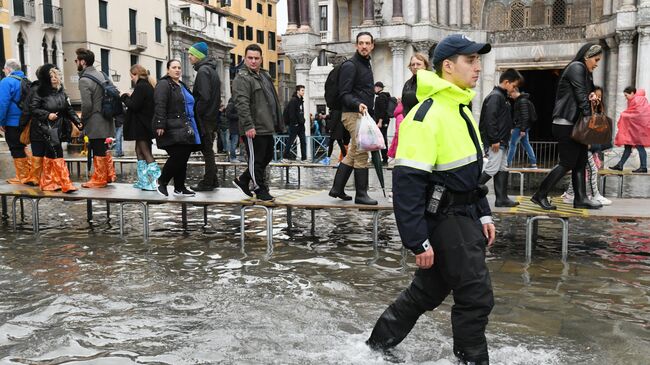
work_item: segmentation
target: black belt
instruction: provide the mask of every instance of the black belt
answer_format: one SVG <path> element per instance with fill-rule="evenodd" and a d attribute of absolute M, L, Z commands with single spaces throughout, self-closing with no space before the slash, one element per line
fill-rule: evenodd
<path fill-rule="evenodd" d="M 479 185 L 478 188 L 468 192 L 455 192 L 448 190 L 446 190 L 440 202 L 440 208 L 442 209 L 454 206 L 469 205 L 475 204 L 481 199 L 487 195 L 488 189 L 485 185 Z"/>

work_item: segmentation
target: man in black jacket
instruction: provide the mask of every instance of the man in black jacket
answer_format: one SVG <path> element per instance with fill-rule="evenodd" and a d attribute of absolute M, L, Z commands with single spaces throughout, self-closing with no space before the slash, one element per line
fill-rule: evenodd
<path fill-rule="evenodd" d="M 389 102 L 391 97 L 389 93 L 383 91 L 384 85 L 381 81 L 375 82 L 374 88 L 376 96 L 375 100 L 374 117 L 377 124 L 383 136 L 384 142 L 387 147 L 387 131 L 391 116 L 389 115 L 388 110 Z M 388 163 L 387 149 L 383 149 L 381 152 L 383 162 Z"/>
<path fill-rule="evenodd" d="M 359 32 L 356 38 L 356 53 L 351 59 L 344 62 L 340 67 L 338 82 L 339 96 L 342 102 L 342 122 L 346 130 L 350 133 L 351 139 L 346 156 L 338 167 L 332 188 L 329 193 L 330 196 L 344 200 L 353 199 L 345 193 L 344 188 L 353 171 L 356 175 L 354 180 L 356 191 L 355 204 L 377 205 L 377 201 L 370 198 L 367 193 L 368 187 L 368 152 L 357 150 L 356 134 L 358 125 L 364 113 L 373 114 L 374 95 L 373 88 L 374 83 L 370 59 L 370 55 L 374 47 L 374 38 L 369 32 Z"/>
<path fill-rule="evenodd" d="M 488 161 L 485 165 L 479 184 L 484 184 L 494 176 L 494 189 L 496 197 L 495 206 L 500 207 L 512 207 L 520 204 L 509 199 L 507 195 L 508 174 L 507 167 L 507 159 L 511 130 L 513 128 L 512 109 L 509 99 L 509 94 L 513 92 L 523 80 L 523 76 L 515 69 L 507 69 L 500 77 L 499 82 L 483 101 L 479 125 L 480 133 L 483 139 L 483 144 L 487 150 Z"/>
<path fill-rule="evenodd" d="M 195 70 L 197 72 L 192 92 L 195 99 L 195 117 L 199 125 L 203 128 L 201 142 L 202 140 L 202 151 L 205 163 L 205 173 L 201 181 L 196 185 L 191 188 L 196 191 L 211 191 L 218 186 L 216 170 L 215 155 L 213 148 L 218 124 L 219 106 L 221 103 L 221 85 L 217 70 L 217 64 L 215 60 L 208 56 L 208 48 L 206 42 L 198 42 L 188 49 L 189 59 Z"/>
<path fill-rule="evenodd" d="M 299 138 L 301 151 L 302 161 L 306 161 L 307 158 L 305 128 L 304 103 L 305 86 L 301 85 L 297 85 L 293 96 L 282 115 L 287 114 L 285 117 L 289 125 L 289 136 L 283 158 L 291 160 L 295 160 L 297 156 L 297 151 L 292 158 L 291 154 L 291 148 L 297 136 Z"/>

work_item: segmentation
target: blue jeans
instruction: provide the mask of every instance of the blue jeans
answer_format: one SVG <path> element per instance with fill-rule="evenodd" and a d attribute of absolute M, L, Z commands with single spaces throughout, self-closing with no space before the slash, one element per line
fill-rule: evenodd
<path fill-rule="evenodd" d="M 239 134 L 235 133 L 230 133 L 229 131 L 229 143 L 228 148 L 230 155 L 230 159 L 232 160 L 236 159 L 236 152 L 239 140 Z"/>
<path fill-rule="evenodd" d="M 229 130 L 227 129 L 220 129 L 219 132 L 219 137 L 221 140 L 223 151 L 228 152 L 229 148 L 228 147 L 229 138 L 228 133 L 229 135 Z"/>
<path fill-rule="evenodd" d="M 634 146 L 637 150 L 639 154 L 640 164 L 640 168 L 647 168 L 647 154 L 644 147 L 645 146 Z M 618 164 L 619 166 L 623 167 L 630 156 L 631 155 L 631 151 L 633 146 L 629 145 L 625 145 L 624 152 Z"/>
<path fill-rule="evenodd" d="M 123 151 L 122 147 L 123 139 L 123 126 L 119 127 L 117 127 L 115 133 L 115 144 L 114 148 L 116 157 L 123 156 Z"/>
<path fill-rule="evenodd" d="M 507 165 L 510 166 L 514 157 L 516 150 L 517 145 L 520 141 L 524 147 L 528 156 L 530 164 L 535 166 L 537 162 L 535 154 L 529 142 L 529 130 L 527 129 L 524 137 L 520 137 L 521 128 L 514 128 L 511 137 L 509 147 L 509 152 L 507 158 Z"/>

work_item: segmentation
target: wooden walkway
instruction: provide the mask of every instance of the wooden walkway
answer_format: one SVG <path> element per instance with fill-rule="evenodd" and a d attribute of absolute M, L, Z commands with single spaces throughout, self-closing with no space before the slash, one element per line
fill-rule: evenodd
<path fill-rule="evenodd" d="M 379 217 L 381 212 L 393 212 L 392 203 L 377 192 L 371 192 L 371 196 L 377 199 L 379 204 L 374 206 L 362 205 L 329 197 L 326 190 L 273 190 L 272 194 L 277 198 L 272 202 L 262 202 L 245 196 L 235 188 L 220 188 L 210 192 L 201 192 L 190 198 L 171 196 L 164 198 L 157 193 L 134 189 L 130 184 L 113 184 L 101 189 L 83 189 L 71 194 L 59 192 L 42 192 L 39 188 L 22 185 L 0 184 L 0 194 L 3 204 L 3 216 L 7 214 L 7 198 L 11 198 L 11 210 L 13 226 L 16 230 L 17 204 L 27 200 L 32 206 L 32 225 L 35 233 L 39 232 L 39 202 L 44 199 L 61 199 L 65 201 L 86 201 L 88 220 L 92 219 L 92 201 L 106 202 L 109 217 L 111 204 L 117 204 L 119 208 L 120 235 L 124 234 L 124 205 L 138 205 L 143 215 L 143 234 L 146 240 L 149 236 L 149 205 L 168 204 L 181 204 L 183 228 L 187 228 L 187 205 L 203 207 L 204 224 L 207 224 L 207 215 L 209 206 L 224 206 L 233 207 L 240 210 L 240 233 L 242 244 L 245 238 L 245 224 L 246 212 L 253 210 L 262 210 L 266 216 L 267 241 L 273 243 L 273 214 L 275 209 L 287 209 L 287 228 L 292 229 L 292 214 L 295 209 L 309 210 L 311 214 L 311 232 L 315 234 L 315 211 L 320 210 L 343 209 L 372 213 L 372 242 L 378 244 Z M 650 209 L 646 209 L 649 199 L 613 199 L 613 204 L 598 210 L 574 209 L 572 205 L 563 203 L 560 197 L 552 198 L 559 210 L 551 211 L 543 210 L 531 202 L 528 197 L 520 196 L 515 198 L 522 204 L 513 208 L 492 208 L 495 215 L 526 217 L 526 259 L 531 260 L 533 243 L 536 238 L 537 225 L 540 220 L 554 220 L 562 223 L 562 259 L 566 260 L 568 249 L 569 219 L 599 219 L 644 220 L 650 219 Z M 493 203 L 494 197 L 489 195 L 488 200 Z"/>

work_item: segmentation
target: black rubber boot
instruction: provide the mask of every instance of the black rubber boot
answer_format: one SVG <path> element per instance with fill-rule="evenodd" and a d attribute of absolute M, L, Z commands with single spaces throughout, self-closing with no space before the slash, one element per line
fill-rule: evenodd
<path fill-rule="evenodd" d="M 482 344 L 473 346 L 466 346 L 463 348 L 454 344 L 453 351 L 457 358 L 458 358 L 459 364 L 466 365 L 489 365 L 489 356 L 488 352 L 487 343 Z"/>
<path fill-rule="evenodd" d="M 479 184 L 483 185 L 489 181 L 492 177 L 486 173 L 484 172 L 483 172 L 479 179 Z"/>
<path fill-rule="evenodd" d="M 548 194 L 553 187 L 565 176 L 568 170 L 564 167 L 560 165 L 556 165 L 551 171 L 542 182 L 537 192 L 531 197 L 531 201 L 536 204 L 540 206 L 543 210 L 554 210 L 558 208 L 554 205 L 550 204 L 548 200 Z"/>
<path fill-rule="evenodd" d="M 592 201 L 587 198 L 586 190 L 585 169 L 578 170 L 572 170 L 572 182 L 574 190 L 574 200 L 573 204 L 574 208 L 595 209 L 599 209 L 603 206 L 601 203 Z"/>
<path fill-rule="evenodd" d="M 367 168 L 365 169 L 354 169 L 355 185 L 356 191 L 355 200 L 355 204 L 373 205 L 377 205 L 379 203 L 377 201 L 370 198 L 367 193 L 368 188 L 368 184 L 369 172 Z"/>
<path fill-rule="evenodd" d="M 511 200 L 507 195 L 507 191 L 508 177 L 509 175 L 507 171 L 499 171 L 494 177 L 494 186 L 496 198 L 495 203 L 495 207 L 513 207 L 519 205 L 519 203 Z"/>
<path fill-rule="evenodd" d="M 346 194 L 344 190 L 346 184 L 354 169 L 352 167 L 342 163 L 340 163 L 335 176 L 333 185 L 329 193 L 329 196 L 347 201 L 352 200 L 352 197 Z"/>

